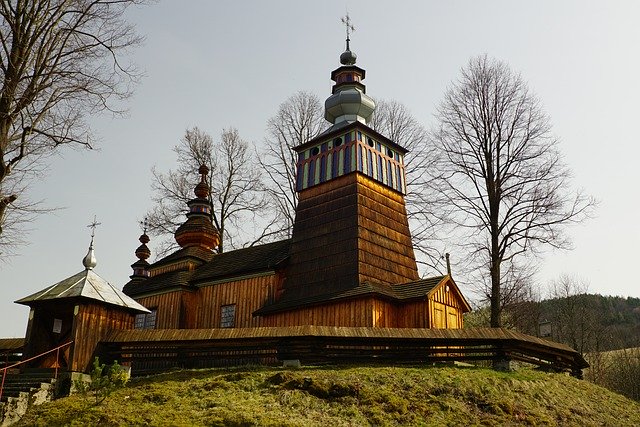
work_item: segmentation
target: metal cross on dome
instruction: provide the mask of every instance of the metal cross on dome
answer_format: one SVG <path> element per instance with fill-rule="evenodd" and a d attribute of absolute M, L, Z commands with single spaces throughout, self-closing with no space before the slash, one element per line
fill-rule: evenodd
<path fill-rule="evenodd" d="M 350 33 L 356 30 L 355 29 L 355 28 L 351 22 L 348 12 L 347 12 L 345 16 L 341 18 L 341 20 L 344 25 L 345 23 L 347 39 L 346 37 L 347 45 L 347 50 L 349 49 Z"/>
<path fill-rule="evenodd" d="M 92 243 L 94 238 L 95 232 L 95 228 L 96 230 L 97 226 L 101 225 L 101 223 L 97 222 L 96 216 L 94 214 L 94 218 L 92 223 L 88 225 L 87 226 L 87 227 L 92 229 L 91 238 Z"/>
<path fill-rule="evenodd" d="M 141 229 L 142 227 L 143 234 L 146 234 L 148 229 L 149 224 L 148 222 L 148 218 L 146 217 L 145 216 L 144 220 L 139 222 Z"/>

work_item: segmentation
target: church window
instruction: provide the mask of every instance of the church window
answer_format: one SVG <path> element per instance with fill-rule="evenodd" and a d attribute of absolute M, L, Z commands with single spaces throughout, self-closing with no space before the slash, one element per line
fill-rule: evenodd
<path fill-rule="evenodd" d="M 228 305 L 221 306 L 221 317 L 220 328 L 231 328 L 235 326 L 235 315 L 236 305 L 232 304 Z"/>
<path fill-rule="evenodd" d="M 392 158 L 394 157 L 394 153 L 393 150 L 392 150 L 389 148 L 387 148 L 387 152 L 388 156 Z"/>
<path fill-rule="evenodd" d="M 338 146 L 342 145 L 342 138 L 340 137 L 338 137 L 334 139 L 333 142 L 334 147 L 340 147 Z"/>
<path fill-rule="evenodd" d="M 137 329 L 155 329 L 156 325 L 157 309 L 152 309 L 150 313 L 136 314 L 134 328 Z"/>
<path fill-rule="evenodd" d="M 317 147 L 313 147 L 311 150 L 311 156 L 314 156 L 318 154 L 319 152 L 319 148 Z"/>
<path fill-rule="evenodd" d="M 370 147 L 374 147 L 374 142 L 372 138 L 367 138 L 367 142 Z"/>

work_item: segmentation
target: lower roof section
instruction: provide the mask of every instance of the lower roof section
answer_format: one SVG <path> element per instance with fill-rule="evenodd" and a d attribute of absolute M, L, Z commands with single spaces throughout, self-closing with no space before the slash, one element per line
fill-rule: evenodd
<path fill-rule="evenodd" d="M 231 342 L 241 342 L 246 340 L 265 341 L 272 341 L 290 338 L 330 338 L 343 339 L 347 342 L 355 344 L 367 343 L 371 345 L 402 343 L 406 344 L 417 343 L 427 340 L 434 345 L 493 345 L 518 343 L 519 347 L 528 349 L 528 351 L 571 360 L 571 364 L 578 368 L 584 368 L 590 366 L 580 354 L 568 346 L 503 328 L 434 329 L 415 328 L 342 327 L 306 325 L 302 326 L 210 329 L 179 329 L 153 330 L 149 329 L 129 330 L 112 330 L 101 343 L 125 346 L 130 345 L 141 345 L 158 346 L 171 345 L 176 346 L 203 343 L 214 346 L 217 342 L 226 345 Z"/>

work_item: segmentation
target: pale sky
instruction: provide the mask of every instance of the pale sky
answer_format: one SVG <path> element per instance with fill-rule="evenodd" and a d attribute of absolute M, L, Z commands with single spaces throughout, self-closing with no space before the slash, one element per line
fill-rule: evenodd
<path fill-rule="evenodd" d="M 574 173 L 574 184 L 600 200 L 596 218 L 570 229 L 575 249 L 568 252 L 548 252 L 540 262 L 539 284 L 543 287 L 563 273 L 586 279 L 591 293 L 640 297 L 640 282 L 634 268 L 640 254 L 640 189 L 639 146 L 637 132 L 640 92 L 640 1 L 408 1 L 404 2 L 338 1 L 164 1 L 130 12 L 130 18 L 147 41 L 133 55 L 146 74 L 129 105 L 129 118 L 98 117 L 90 119 L 101 139 L 99 151 L 69 150 L 51 160 L 48 175 L 31 187 L 31 199 L 44 199 L 47 206 L 65 208 L 37 219 L 27 239 L 32 243 L 19 249 L 19 256 L 0 262 L 0 337 L 24 336 L 29 308 L 12 302 L 79 272 L 91 237 L 87 226 L 96 214 L 101 225 L 96 232 L 97 273 L 120 289 L 128 281 L 140 232 L 138 222 L 150 206 L 151 166 L 167 169 L 174 166 L 173 148 L 188 127 L 197 126 L 217 137 L 223 128 L 237 127 L 242 137 L 259 145 L 263 141 L 267 121 L 277 110 L 280 103 L 300 89 L 315 93 L 323 100 L 330 95 L 330 76 L 344 47 L 344 28 L 339 20 L 347 8 L 356 28 L 351 46 L 358 56 L 358 66 L 367 70 L 367 93 L 376 98 L 393 99 L 405 104 L 425 127 L 435 124 L 433 114 L 448 85 L 472 56 L 485 53 L 506 63 L 522 74 L 550 117 L 564 157 Z"/>

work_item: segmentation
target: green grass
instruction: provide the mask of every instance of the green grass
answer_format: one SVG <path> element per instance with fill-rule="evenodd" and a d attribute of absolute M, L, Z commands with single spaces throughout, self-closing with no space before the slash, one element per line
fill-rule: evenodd
<path fill-rule="evenodd" d="M 286 369 L 260 367 L 225 370 L 182 371 L 132 380 L 127 387 L 114 392 L 101 404 L 96 406 L 87 397 L 71 396 L 35 408 L 17 425 L 68 425 L 251 426 L 305 426 L 486 425 L 579 426 L 600 425 L 621 426 L 640 425 L 640 404 L 598 386 L 563 375 L 545 373 L 524 369 L 510 373 L 496 372 L 489 369 L 453 367 L 333 367 Z"/>

